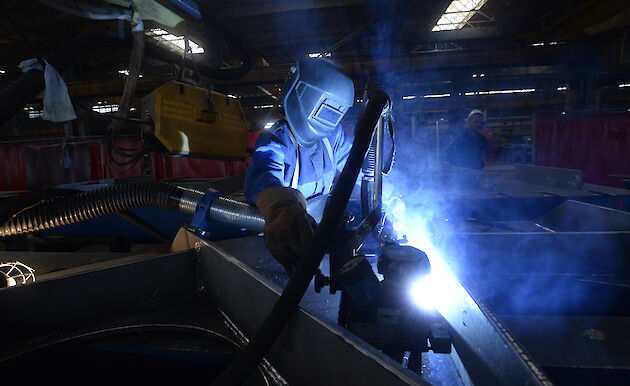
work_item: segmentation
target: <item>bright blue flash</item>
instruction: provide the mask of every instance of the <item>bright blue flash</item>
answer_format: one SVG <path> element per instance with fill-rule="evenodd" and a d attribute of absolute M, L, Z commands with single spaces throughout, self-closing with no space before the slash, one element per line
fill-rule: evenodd
<path fill-rule="evenodd" d="M 414 304 L 425 310 L 430 310 L 435 309 L 436 303 L 436 295 L 433 276 L 429 274 L 430 275 L 425 275 L 419 278 L 412 283 L 409 290 L 409 294 Z"/>

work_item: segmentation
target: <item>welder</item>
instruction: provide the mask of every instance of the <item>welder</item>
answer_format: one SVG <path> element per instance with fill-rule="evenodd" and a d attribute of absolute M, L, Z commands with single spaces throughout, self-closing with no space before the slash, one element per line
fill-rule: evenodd
<path fill-rule="evenodd" d="M 336 176 L 343 168 L 352 145 L 351 141 L 345 134 L 340 122 L 354 102 L 354 83 L 336 66 L 323 58 L 308 58 L 297 61 L 291 68 L 283 90 L 282 105 L 283 119 L 278 120 L 269 130 L 262 133 L 257 140 L 251 164 L 247 171 L 245 185 L 245 195 L 248 202 L 256 205 L 265 220 L 264 238 L 267 249 L 290 273 L 294 270 L 304 250 L 311 241 L 326 198 L 331 191 Z"/>
<path fill-rule="evenodd" d="M 455 132 L 445 150 L 445 158 L 451 165 L 461 167 L 480 170 L 484 168 L 485 164 L 485 157 L 487 142 L 485 136 L 481 133 L 484 127 L 485 121 L 485 115 L 483 111 L 476 109 L 472 109 L 468 115 L 464 127 L 455 127 Z"/>

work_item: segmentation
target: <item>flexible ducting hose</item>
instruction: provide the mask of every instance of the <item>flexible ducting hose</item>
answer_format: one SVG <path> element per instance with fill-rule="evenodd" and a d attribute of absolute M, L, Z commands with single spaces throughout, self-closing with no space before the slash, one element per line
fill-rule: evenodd
<path fill-rule="evenodd" d="M 211 221 L 215 221 L 226 224 L 239 226 L 255 232 L 262 232 L 265 224 L 265 220 L 257 209 L 253 206 L 246 203 L 223 197 L 217 197 L 212 203 L 208 211 L 207 219 Z"/>
<path fill-rule="evenodd" d="M 50 200 L 44 202 L 11 215 L 0 227 L 0 237 L 15 235 L 48 229 L 70 224 L 114 213 L 124 212 L 132 208 L 151 206 L 156 206 L 179 211 L 190 214 L 194 213 L 200 200 L 204 196 L 203 192 L 162 182 L 150 180 L 141 180 L 120 184 Z M 258 232 L 262 231 L 265 221 L 255 207 L 242 202 L 222 197 L 214 199 L 207 215 L 208 220 L 239 226 Z"/>
<path fill-rule="evenodd" d="M 135 181 L 75 194 L 46 202 L 32 208 L 16 214 L 0 227 L 0 236 L 14 235 L 48 229 L 78 222 L 118 212 L 125 211 L 131 208 L 147 206 L 158 206 L 173 209 L 178 209 L 179 188 L 169 184 L 151 181 Z"/>

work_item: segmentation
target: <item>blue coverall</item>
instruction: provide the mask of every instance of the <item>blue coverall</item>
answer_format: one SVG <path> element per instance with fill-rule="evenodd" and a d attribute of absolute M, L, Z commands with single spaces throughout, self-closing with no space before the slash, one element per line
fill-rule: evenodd
<path fill-rule="evenodd" d="M 296 149 L 286 122 L 282 120 L 277 122 L 270 130 L 262 133 L 257 140 L 252 162 L 247 171 L 244 192 L 248 203 L 255 204 L 258 194 L 266 188 L 273 186 L 281 186 L 290 187 L 296 167 Z M 323 139 L 310 148 L 299 146 L 299 176 L 297 180 L 297 189 L 308 199 L 313 197 L 330 193 L 337 172 L 342 170 L 348 157 L 352 144 L 339 125 L 333 134 L 327 138 L 332 151 L 331 156 Z"/>

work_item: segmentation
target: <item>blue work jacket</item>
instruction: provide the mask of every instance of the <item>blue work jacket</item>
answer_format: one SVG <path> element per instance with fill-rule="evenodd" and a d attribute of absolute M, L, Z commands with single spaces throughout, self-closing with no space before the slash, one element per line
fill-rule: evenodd
<path fill-rule="evenodd" d="M 317 196 L 330 193 L 337 172 L 342 170 L 348 157 L 352 143 L 346 136 L 340 124 L 332 135 L 308 148 L 297 145 L 293 140 L 286 121 L 282 120 L 277 122 L 271 129 L 260 134 L 257 140 L 253 156 L 252 163 L 247 169 L 244 192 L 248 203 L 254 204 L 259 193 L 267 187 L 276 186 L 291 187 L 296 169 L 297 154 L 299 157 L 299 173 L 296 187 L 307 199 Z"/>

